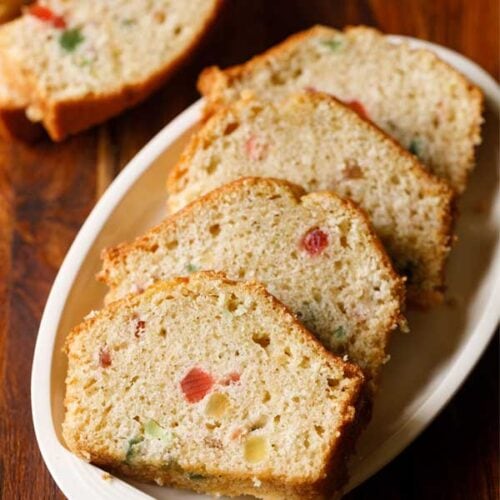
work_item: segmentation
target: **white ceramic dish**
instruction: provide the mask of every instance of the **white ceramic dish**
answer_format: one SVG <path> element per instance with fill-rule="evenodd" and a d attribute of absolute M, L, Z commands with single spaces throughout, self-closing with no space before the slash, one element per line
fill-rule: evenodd
<path fill-rule="evenodd" d="M 409 313 L 412 334 L 395 336 L 391 348 L 392 359 L 386 368 L 373 419 L 359 443 L 357 457 L 352 465 L 350 488 L 360 484 L 400 453 L 433 419 L 460 386 L 486 347 L 498 321 L 500 308 L 500 194 L 498 188 L 498 117 L 500 106 L 500 91 L 495 81 L 478 66 L 456 53 L 430 43 L 409 39 L 412 44 L 429 48 L 465 74 L 485 92 L 487 107 L 483 144 L 479 151 L 478 165 L 466 194 L 460 202 L 461 217 L 457 228 L 459 242 L 453 251 L 448 268 L 448 284 L 456 303 L 455 307 L 444 305 L 427 314 Z M 173 164 L 199 118 L 202 104 L 199 100 L 167 126 L 134 158 L 113 183 L 91 213 L 69 251 L 51 290 L 39 330 L 32 370 L 32 411 L 37 440 L 47 467 L 64 494 L 71 499 L 104 498 L 126 500 L 151 498 L 172 499 L 202 498 L 197 494 L 107 478 L 101 470 L 75 457 L 64 447 L 60 432 L 63 415 L 63 402 L 66 361 L 61 349 L 66 333 L 92 309 L 100 307 L 105 289 L 93 279 L 100 266 L 99 255 L 102 248 L 134 237 L 163 217 L 165 204 L 164 182 L 167 168 Z"/>

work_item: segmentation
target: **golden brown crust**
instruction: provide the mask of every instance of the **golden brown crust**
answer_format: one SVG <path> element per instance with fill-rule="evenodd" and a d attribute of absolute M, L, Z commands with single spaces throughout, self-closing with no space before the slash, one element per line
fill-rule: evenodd
<path fill-rule="evenodd" d="M 191 489 L 202 492 L 211 492 L 234 496 L 244 493 L 253 494 L 260 498 L 264 494 L 281 498 L 311 499 L 326 498 L 328 494 L 341 488 L 347 479 L 346 468 L 347 457 L 352 451 L 355 439 L 366 421 L 362 413 L 367 401 L 364 386 L 364 376 L 357 366 L 344 361 L 327 350 L 298 320 L 293 313 L 273 296 L 259 282 L 238 282 L 228 279 L 224 273 L 209 271 L 202 271 L 186 277 L 180 277 L 153 285 L 140 295 L 131 295 L 113 303 L 85 320 L 71 331 L 66 340 L 64 349 L 71 361 L 77 355 L 71 350 L 71 345 L 75 338 L 86 331 L 103 318 L 111 319 L 115 311 L 135 307 L 144 296 L 152 295 L 159 290 L 169 291 L 197 280 L 216 280 L 231 285 L 237 285 L 248 293 L 268 302 L 276 313 L 289 318 L 290 327 L 300 331 L 306 344 L 320 357 L 327 360 L 329 364 L 341 367 L 345 377 L 353 381 L 349 401 L 345 403 L 346 411 L 343 416 L 338 436 L 332 436 L 332 440 L 329 444 L 329 453 L 322 469 L 318 471 L 316 477 L 287 479 L 274 477 L 270 474 L 259 474 L 260 487 L 255 485 L 254 474 L 243 475 L 227 473 L 210 476 L 209 464 L 207 464 L 208 472 L 202 471 L 205 477 L 202 481 L 189 477 L 189 473 L 196 475 L 201 471 L 174 468 L 162 469 L 152 466 L 130 466 L 122 462 L 124 457 L 117 457 L 103 451 L 97 452 L 88 450 L 85 445 L 74 439 L 66 438 L 67 443 L 71 450 L 95 464 L 134 478 Z M 69 399 L 66 393 L 65 406 L 68 407 Z M 362 414 L 359 419 L 356 410 Z M 352 424 L 356 417 L 356 425 Z"/>
<path fill-rule="evenodd" d="M 104 457 L 97 457 L 91 462 L 119 475 L 127 476 L 147 482 L 158 483 L 184 489 L 194 490 L 200 493 L 209 493 L 231 497 L 243 495 L 252 495 L 258 498 L 264 498 L 300 500 L 314 500 L 331 498 L 321 485 L 311 484 L 288 484 L 281 480 L 274 480 L 270 478 L 259 479 L 260 486 L 256 488 L 256 483 L 253 478 L 246 478 L 236 475 L 203 476 L 203 479 L 198 479 L 200 475 L 195 472 L 184 470 L 161 471 L 143 466 L 131 468 L 125 464 L 118 464 L 115 460 Z M 191 473 L 196 479 L 189 479 Z"/>

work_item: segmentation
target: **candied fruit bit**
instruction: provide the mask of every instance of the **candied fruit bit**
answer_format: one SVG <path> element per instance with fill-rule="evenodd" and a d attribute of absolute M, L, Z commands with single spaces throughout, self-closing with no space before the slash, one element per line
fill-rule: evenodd
<path fill-rule="evenodd" d="M 250 436 L 245 440 L 244 451 L 244 455 L 245 459 L 250 463 L 257 463 L 263 460 L 267 457 L 268 451 L 268 445 L 267 438 L 263 436 Z"/>
<path fill-rule="evenodd" d="M 32 16 L 37 18 L 42 21 L 52 24 L 55 28 L 61 28 L 61 29 L 66 27 L 66 23 L 63 17 L 54 13 L 52 10 L 46 7 L 36 3 L 29 7 L 28 12 Z"/>
<path fill-rule="evenodd" d="M 246 433 L 245 429 L 241 427 L 238 427 L 232 432 L 230 437 L 232 441 L 237 439 Z"/>
<path fill-rule="evenodd" d="M 183 394 L 188 402 L 193 403 L 200 401 L 209 393 L 214 384 L 214 378 L 208 373 L 199 368 L 195 367 L 190 370 L 185 376 L 180 383 Z"/>
<path fill-rule="evenodd" d="M 346 101 L 345 104 L 358 114 L 361 117 L 365 119 L 369 120 L 369 116 L 365 108 L 362 103 L 356 100 L 351 100 L 353 101 Z"/>
<path fill-rule="evenodd" d="M 305 88 L 304 86 L 304 91 L 311 93 L 316 93 L 319 91 L 313 86 L 306 86 Z"/>
<path fill-rule="evenodd" d="M 302 248 L 308 253 L 312 256 L 320 254 L 328 245 L 328 235 L 319 228 L 312 228 L 306 233 L 302 239 L 301 244 Z"/>
<path fill-rule="evenodd" d="M 134 459 L 138 452 L 138 445 L 144 440 L 144 436 L 136 436 L 136 437 L 129 439 L 127 444 L 127 448 L 126 452 L 125 461 L 127 464 L 131 464 L 132 460 Z"/>
<path fill-rule="evenodd" d="M 144 424 L 144 432 L 147 437 L 160 440 L 169 445 L 173 442 L 173 434 L 159 425 L 155 420 L 151 419 Z"/>
<path fill-rule="evenodd" d="M 226 412 L 229 408 L 230 404 L 228 397 L 222 393 L 215 393 L 210 396 L 206 407 L 205 412 L 208 417 L 221 418 Z"/>
<path fill-rule="evenodd" d="M 134 335 L 136 338 L 140 338 L 145 329 L 145 321 L 141 320 L 138 320 L 136 323 L 134 334 Z"/>
<path fill-rule="evenodd" d="M 245 144 L 245 152 L 248 158 L 253 161 L 262 160 L 266 156 L 267 150 L 267 145 L 259 141 L 255 135 L 251 135 L 248 139 Z"/>
<path fill-rule="evenodd" d="M 190 273 L 196 272 L 199 271 L 199 267 L 191 263 L 188 263 L 185 267 L 187 272 Z"/>
<path fill-rule="evenodd" d="M 343 326 L 339 326 L 333 331 L 333 335 L 336 339 L 340 340 L 344 340 L 346 336 L 346 332 L 344 327 Z"/>
<path fill-rule="evenodd" d="M 111 355 L 108 349 L 106 348 L 102 348 L 99 353 L 99 364 L 102 368 L 106 368 L 110 366 L 111 366 L 112 361 L 111 359 Z"/>
<path fill-rule="evenodd" d="M 220 381 L 221 385 L 227 386 L 240 381 L 240 374 L 236 372 L 231 372 Z"/>
<path fill-rule="evenodd" d="M 73 29 L 68 29 L 64 31 L 61 35 L 59 39 L 59 43 L 62 48 L 67 52 L 74 52 L 79 45 L 85 40 L 79 28 L 75 28 Z"/>
<path fill-rule="evenodd" d="M 335 52 L 341 48 L 342 44 L 341 40 L 337 39 L 330 39 L 328 40 L 322 40 L 321 43 L 323 45 Z"/>

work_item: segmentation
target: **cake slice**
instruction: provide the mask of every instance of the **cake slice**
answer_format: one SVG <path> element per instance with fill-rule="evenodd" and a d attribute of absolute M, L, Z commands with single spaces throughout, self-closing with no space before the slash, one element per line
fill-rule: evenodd
<path fill-rule="evenodd" d="M 328 353 L 285 307 L 256 283 L 233 282 L 216 273 L 198 273 L 190 277 L 159 283 L 139 295 L 128 297 L 94 314 L 70 333 L 66 345 L 69 363 L 66 385 L 64 437 L 69 449 L 92 463 L 137 479 L 217 494 L 235 495 L 250 494 L 259 498 L 314 499 L 327 498 L 344 483 L 346 459 L 363 418 L 357 410 L 363 406 L 362 389 L 363 377 L 358 368 Z"/>
<path fill-rule="evenodd" d="M 179 162 L 171 172 L 168 180 L 169 208 L 174 212 L 197 197 L 229 181 L 248 175 L 282 178 L 301 185 L 306 191 L 331 190 L 358 203 L 369 215 L 374 227 L 399 271 L 408 277 L 408 298 L 412 304 L 424 307 L 441 302 L 444 288 L 444 268 L 451 244 L 452 203 L 453 193 L 446 183 L 426 171 L 414 156 L 408 153 L 383 132 L 329 95 L 315 92 L 307 92 L 290 95 L 279 102 L 266 102 L 255 99 L 243 99 L 218 112 L 192 137 Z"/>
<path fill-rule="evenodd" d="M 401 323 L 404 291 L 403 280 L 396 275 L 386 254 L 363 214 L 350 203 L 330 193 L 315 193 L 306 195 L 302 189 L 286 182 L 269 179 L 246 178 L 236 181 L 210 193 L 169 218 L 130 244 L 123 244 L 103 252 L 103 267 L 98 277 L 110 287 L 108 302 L 145 288 L 154 282 L 200 270 L 224 271 L 232 279 L 260 281 L 274 295 L 298 315 L 307 328 L 314 332 L 329 349 L 340 355 L 346 355 L 361 367 L 374 388 L 383 363 L 388 359 L 387 346 L 390 332 Z"/>
<path fill-rule="evenodd" d="M 351 27 L 342 32 L 324 26 L 317 26 L 296 35 L 245 64 L 222 71 L 216 66 L 203 71 L 198 86 L 207 99 L 209 111 L 235 100 L 242 94 L 250 93 L 274 102 L 290 91 L 311 88 L 332 94 L 344 101 L 352 103 L 365 115 L 420 158 L 434 173 L 448 181 L 458 193 L 465 189 L 468 175 L 474 164 L 474 146 L 480 142 L 482 93 L 463 76 L 428 50 L 413 49 L 406 43 L 396 44 L 374 29 L 363 27 Z"/>
<path fill-rule="evenodd" d="M 27 104 L 27 115 L 32 121 L 42 122 L 52 138 L 58 140 L 102 121 L 141 101 L 161 85 L 167 77 L 192 51 L 215 17 L 221 4 L 221 0 L 186 0 L 182 2 L 167 2 L 163 0 L 152 0 L 146 3 L 138 1 L 112 0 L 97 2 L 90 0 L 48 0 L 28 6 L 22 17 L 13 21 L 9 25 L 13 40 L 3 52 L 8 67 L 6 73 L 12 86 L 18 88 Z"/>

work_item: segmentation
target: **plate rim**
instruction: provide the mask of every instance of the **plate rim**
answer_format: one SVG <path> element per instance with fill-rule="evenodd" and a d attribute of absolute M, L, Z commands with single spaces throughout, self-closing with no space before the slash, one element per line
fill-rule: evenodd
<path fill-rule="evenodd" d="M 95 480 L 83 485 L 72 475 L 67 473 L 70 468 L 83 470 L 87 464 L 67 450 L 59 441 L 56 434 L 51 409 L 51 370 L 57 329 L 71 289 L 82 264 L 95 240 L 112 212 L 136 181 L 171 144 L 189 127 L 199 119 L 204 99 L 199 99 L 162 128 L 134 157 L 122 170 L 96 204 L 81 227 L 67 253 L 54 281 L 45 306 L 38 332 L 33 358 L 31 377 L 31 398 L 32 416 L 36 439 L 45 464 L 57 485 L 68 498 L 83 498 L 90 493 L 101 498 L 145 499 L 152 497 L 120 480 L 112 480 L 113 488 L 104 489 L 102 479 L 99 484 Z M 496 275 L 492 292 L 468 340 L 443 378 L 416 412 L 386 440 L 377 451 L 378 459 L 372 461 L 363 473 L 352 475 L 347 491 L 356 487 L 392 461 L 422 433 L 445 407 L 467 378 L 491 340 L 499 321 L 500 307 L 500 245 L 497 241 L 492 263 L 493 271 Z M 412 37 L 397 35 L 389 35 L 390 40 L 397 43 L 407 41 L 413 47 L 430 49 L 451 66 L 453 60 L 459 63 L 464 74 L 484 91 L 485 96 L 496 108 L 497 114 L 500 107 L 500 88 L 491 75 L 470 59 L 444 46 Z M 98 471 L 98 467 L 89 466 Z"/>

